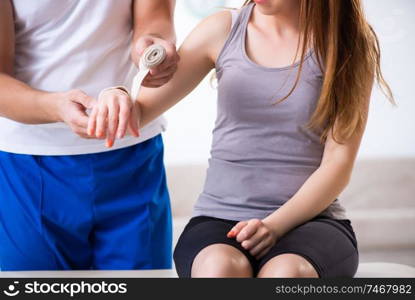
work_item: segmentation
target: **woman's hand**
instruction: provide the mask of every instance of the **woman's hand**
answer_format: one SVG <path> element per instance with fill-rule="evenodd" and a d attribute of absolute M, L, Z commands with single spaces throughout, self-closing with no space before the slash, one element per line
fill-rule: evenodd
<path fill-rule="evenodd" d="M 249 251 L 251 255 L 252 255 L 258 259 L 264 256 L 275 244 L 277 240 L 277 234 L 264 224 L 264 222 L 258 219 L 253 219 L 246 221 L 242 221 L 238 223 L 228 232 L 227 237 L 230 238 L 235 238 L 241 245 L 245 249 Z"/>
<path fill-rule="evenodd" d="M 116 138 L 120 139 L 124 137 L 128 129 L 130 129 L 131 134 L 137 137 L 139 136 L 138 126 L 139 118 L 139 113 L 138 106 L 134 104 L 129 95 L 125 91 L 115 88 L 101 92 L 97 103 L 93 108 L 89 118 L 87 131 L 90 136 L 94 136 L 98 138 L 106 138 L 106 147 L 112 147 Z"/>

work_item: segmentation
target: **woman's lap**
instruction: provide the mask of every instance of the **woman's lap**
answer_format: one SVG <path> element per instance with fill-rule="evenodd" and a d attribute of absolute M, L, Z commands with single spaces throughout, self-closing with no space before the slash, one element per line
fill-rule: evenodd
<path fill-rule="evenodd" d="M 290 253 L 300 255 L 309 261 L 316 270 L 320 277 L 353 277 L 357 269 L 358 261 L 358 252 L 356 239 L 349 220 L 336 220 L 325 217 L 317 217 L 295 228 L 281 238 L 277 242 L 263 258 L 257 260 L 234 239 L 227 238 L 226 233 L 239 221 L 226 220 L 204 216 L 191 218 L 181 235 L 174 251 L 174 259 L 177 271 L 180 277 L 190 277 L 193 260 L 202 249 L 213 244 L 226 244 L 235 247 L 246 256 L 251 265 L 255 276 L 270 259 L 281 254 Z"/>

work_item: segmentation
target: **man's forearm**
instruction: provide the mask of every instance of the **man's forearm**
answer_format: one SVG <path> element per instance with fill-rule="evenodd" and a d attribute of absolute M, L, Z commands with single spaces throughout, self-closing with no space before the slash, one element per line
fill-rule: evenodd
<path fill-rule="evenodd" d="M 134 33 L 133 36 L 131 57 L 134 63 L 138 65 L 139 54 L 136 50 L 137 42 L 140 38 L 147 36 L 156 37 L 165 40 L 174 44 L 176 43 L 176 36 L 174 28 L 174 14 L 175 0 L 135 0 L 133 7 L 133 29 Z"/>
<path fill-rule="evenodd" d="M 0 73 L 0 116 L 8 118 L 18 122 L 29 124 L 37 124 L 57 122 L 58 118 L 55 112 L 57 111 L 55 106 L 58 105 L 55 93 L 50 93 L 33 89 L 27 85 L 4 73 Z"/>
<path fill-rule="evenodd" d="M 133 44 L 141 37 L 146 36 L 152 36 L 160 38 L 166 40 L 175 44 L 176 42 L 176 36 L 174 28 L 174 24 L 173 21 L 159 20 L 154 20 L 150 22 L 152 23 L 147 24 L 141 28 L 135 30 L 134 33 Z"/>
<path fill-rule="evenodd" d="M 153 35 L 175 43 L 176 37 L 174 27 L 174 16 L 175 0 L 135 0 L 133 8 L 134 41 L 145 35 Z"/>

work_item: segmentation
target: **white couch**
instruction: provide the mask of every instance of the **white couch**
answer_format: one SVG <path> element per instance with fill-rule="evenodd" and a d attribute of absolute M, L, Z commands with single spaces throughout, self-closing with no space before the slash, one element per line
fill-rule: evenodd
<path fill-rule="evenodd" d="M 384 262 L 407 264 L 415 267 L 415 159 L 406 159 L 384 160 L 357 160 L 349 186 L 339 197 L 341 202 L 346 208 L 348 216 L 351 220 L 357 236 L 362 264 L 359 268 L 358 276 L 372 275 L 372 277 L 389 275 L 394 277 L 400 273 L 403 277 L 406 273 L 405 270 L 412 270 L 410 267 L 391 265 Z M 203 164 L 195 164 L 191 165 L 173 165 L 167 166 L 168 183 L 171 197 L 174 222 L 174 244 L 177 239 L 188 220 L 194 203 L 202 189 L 207 165 Z M 364 264 L 370 262 L 378 264 Z"/>
<path fill-rule="evenodd" d="M 347 210 L 357 235 L 361 257 L 368 251 L 373 253 L 371 262 L 363 261 L 359 266 L 356 277 L 410 277 L 415 278 L 415 268 L 404 264 L 391 263 L 384 262 L 377 252 L 388 253 L 394 263 L 402 259 L 401 253 L 405 253 L 406 257 L 405 263 L 415 267 L 415 203 L 414 199 L 415 191 L 415 159 L 409 160 L 358 161 L 349 186 L 340 197 Z M 193 204 L 201 190 L 204 181 L 206 165 L 178 165 L 167 167 L 168 181 L 172 202 L 174 229 L 174 245 L 189 218 Z M 171 270 L 131 271 L 51 271 L 21 272 L 0 272 L 0 277 L 146 277 L 177 277 L 176 271 Z"/>
<path fill-rule="evenodd" d="M 177 274 L 174 269 L 169 270 L 157 270 L 135 271 L 31 271 L 9 272 L 0 272 L 0 277 L 11 278 L 64 278 L 68 277 L 77 278 L 152 278 L 176 278 Z M 415 278 L 415 268 L 404 265 L 389 263 L 361 263 L 355 277 L 366 278 Z"/>

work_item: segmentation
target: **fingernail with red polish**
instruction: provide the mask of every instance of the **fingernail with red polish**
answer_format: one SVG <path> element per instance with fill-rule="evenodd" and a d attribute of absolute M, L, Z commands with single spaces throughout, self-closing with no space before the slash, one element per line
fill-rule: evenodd
<path fill-rule="evenodd" d="M 228 231 L 227 237 L 230 238 L 234 238 L 236 235 L 234 231 L 230 231 L 229 233 Z"/>

